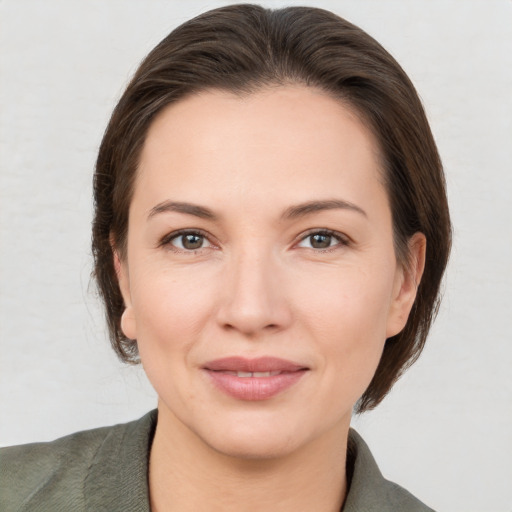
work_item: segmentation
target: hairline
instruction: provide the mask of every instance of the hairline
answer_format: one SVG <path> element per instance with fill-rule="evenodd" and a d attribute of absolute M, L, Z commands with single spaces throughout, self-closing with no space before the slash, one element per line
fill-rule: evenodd
<path fill-rule="evenodd" d="M 309 83 L 305 80 L 286 77 L 282 79 L 249 79 L 246 83 L 239 85 L 235 84 L 194 86 L 161 106 L 151 117 L 146 127 L 142 141 L 135 158 L 136 163 L 132 176 L 128 208 L 126 212 L 126 228 L 121 240 L 111 231 L 111 239 L 115 241 L 115 246 L 121 259 L 127 259 L 127 245 L 129 214 L 141 169 L 141 159 L 146 143 L 151 128 L 160 116 L 164 115 L 165 111 L 182 102 L 192 97 L 219 92 L 229 94 L 241 99 L 245 99 L 257 94 L 286 87 L 291 87 L 312 89 L 323 94 L 337 102 L 352 116 L 362 124 L 371 140 L 370 148 L 377 164 L 377 178 L 385 190 L 388 203 L 392 217 L 393 239 L 396 259 L 398 263 L 407 267 L 408 263 L 407 253 L 398 239 L 391 199 L 390 182 L 389 177 L 390 171 L 383 147 L 378 135 L 378 131 L 362 108 L 358 107 L 347 95 L 340 92 L 333 91 L 322 85 Z"/>

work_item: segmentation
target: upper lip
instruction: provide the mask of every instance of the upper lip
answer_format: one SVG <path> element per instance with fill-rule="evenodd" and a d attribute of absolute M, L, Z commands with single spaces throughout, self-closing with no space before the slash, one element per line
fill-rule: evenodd
<path fill-rule="evenodd" d="M 254 358 L 247 358 L 236 356 L 232 356 L 211 361 L 204 365 L 204 369 L 215 371 L 230 371 L 253 372 L 270 372 L 274 371 L 291 372 L 309 369 L 303 365 L 287 360 L 269 356 Z"/>

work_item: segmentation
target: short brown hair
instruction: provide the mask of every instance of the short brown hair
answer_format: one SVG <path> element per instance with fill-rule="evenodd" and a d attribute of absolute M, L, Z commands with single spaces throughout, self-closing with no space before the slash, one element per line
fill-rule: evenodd
<path fill-rule="evenodd" d="M 267 85 L 300 84 L 321 89 L 351 107 L 376 136 L 382 155 L 382 169 L 391 206 L 397 259 L 406 265 L 408 260 L 408 241 L 415 232 L 422 232 L 427 240 L 425 269 L 410 316 L 403 331 L 387 340 L 380 362 L 372 381 L 358 403 L 358 412 L 372 408 L 380 402 L 397 379 L 419 356 L 438 308 L 440 284 L 448 259 L 451 242 L 451 228 L 442 165 L 423 108 L 413 85 L 401 67 L 383 47 L 362 30 L 331 12 L 318 8 L 292 7 L 273 10 L 246 4 L 229 6 L 209 11 L 179 26 L 154 48 L 141 64 L 114 110 L 102 141 L 97 160 L 94 181 L 95 210 L 92 245 L 95 264 L 94 274 L 104 303 L 113 348 L 125 362 L 138 362 L 137 340 L 126 339 L 119 326 L 124 306 L 113 262 L 112 240 L 123 258 L 125 254 L 129 209 L 140 155 L 150 123 L 164 107 L 192 93 L 207 89 L 221 89 L 246 95 Z"/>

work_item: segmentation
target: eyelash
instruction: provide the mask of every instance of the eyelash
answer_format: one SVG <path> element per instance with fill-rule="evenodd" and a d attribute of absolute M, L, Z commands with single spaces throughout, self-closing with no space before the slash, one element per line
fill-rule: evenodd
<path fill-rule="evenodd" d="M 182 236 L 191 235 L 195 235 L 206 239 L 212 246 L 216 247 L 209 239 L 209 235 L 204 231 L 197 229 L 184 229 L 182 230 L 175 231 L 163 237 L 157 246 L 162 247 L 166 247 L 174 252 L 181 253 L 195 254 L 205 248 L 203 247 L 196 249 L 184 250 L 173 246 L 172 241 Z M 296 245 L 315 235 L 321 235 L 331 237 L 337 240 L 338 243 L 334 245 L 323 249 L 315 248 L 309 248 L 316 253 L 327 253 L 335 251 L 341 247 L 345 247 L 350 245 L 350 241 L 347 236 L 335 231 L 327 229 L 313 229 L 301 235 L 301 236 Z"/>
<path fill-rule="evenodd" d="M 203 247 L 193 250 L 184 250 L 177 247 L 173 246 L 171 242 L 176 239 L 183 236 L 190 235 L 194 235 L 202 237 L 207 240 L 208 240 L 211 245 L 215 245 L 210 242 L 208 234 L 198 229 L 183 229 L 181 230 L 175 231 L 163 237 L 159 243 L 159 247 L 166 247 L 175 252 L 182 253 L 184 252 L 194 254 L 203 249 Z"/>
<path fill-rule="evenodd" d="M 319 253 L 327 253 L 332 252 L 346 246 L 350 245 L 350 241 L 347 236 L 335 231 L 327 229 L 312 229 L 307 232 L 300 237 L 299 243 L 306 240 L 314 235 L 322 235 L 331 237 L 337 240 L 338 243 L 325 249 L 311 248 L 314 252 Z"/>

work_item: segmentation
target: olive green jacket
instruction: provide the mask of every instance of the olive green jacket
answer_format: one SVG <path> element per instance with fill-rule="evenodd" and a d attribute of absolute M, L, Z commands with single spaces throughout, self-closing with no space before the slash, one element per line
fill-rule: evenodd
<path fill-rule="evenodd" d="M 153 411 L 134 422 L 76 433 L 49 443 L 37 443 L 0 449 L 0 511 L 5 512 L 82 512 L 149 512 L 148 475 L 148 455 L 156 424 L 157 412 Z M 366 444 L 356 432 L 351 429 L 349 439 L 349 451 L 347 467 L 351 486 L 342 512 L 433 512 L 401 487 L 383 478 Z"/>

